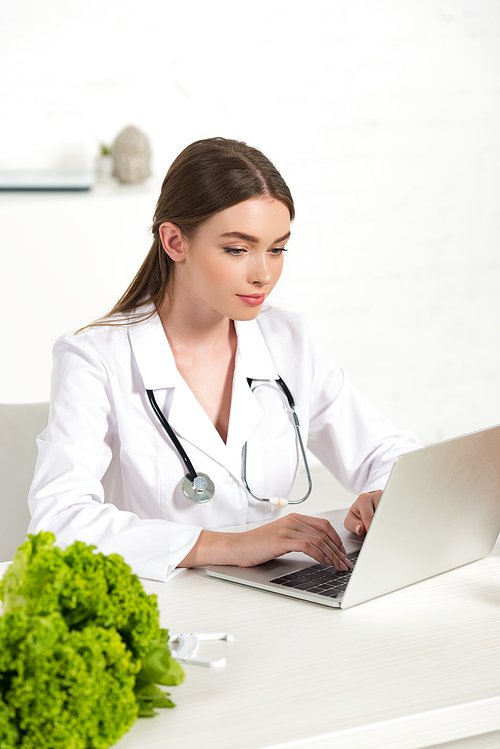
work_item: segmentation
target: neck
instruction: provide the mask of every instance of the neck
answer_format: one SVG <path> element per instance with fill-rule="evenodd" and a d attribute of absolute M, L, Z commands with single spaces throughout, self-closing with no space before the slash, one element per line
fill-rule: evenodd
<path fill-rule="evenodd" d="M 188 303 L 184 304 L 178 296 L 171 297 L 167 295 L 160 311 L 160 317 L 163 327 L 174 353 L 188 350 L 205 351 L 214 351 L 221 347 L 225 347 L 236 338 L 234 324 L 232 320 L 211 310 L 209 314 Z"/>

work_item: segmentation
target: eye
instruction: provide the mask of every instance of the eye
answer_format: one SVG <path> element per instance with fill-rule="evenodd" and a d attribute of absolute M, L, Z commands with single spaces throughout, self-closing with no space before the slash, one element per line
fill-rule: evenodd
<path fill-rule="evenodd" d="M 282 255 L 282 253 L 287 251 L 287 248 L 285 247 L 280 247 L 276 248 L 272 248 L 268 251 L 273 255 L 278 256 Z"/>
<path fill-rule="evenodd" d="M 239 256 L 246 252 L 246 250 L 242 248 L 224 247 L 225 252 L 232 255 L 237 256 Z"/>

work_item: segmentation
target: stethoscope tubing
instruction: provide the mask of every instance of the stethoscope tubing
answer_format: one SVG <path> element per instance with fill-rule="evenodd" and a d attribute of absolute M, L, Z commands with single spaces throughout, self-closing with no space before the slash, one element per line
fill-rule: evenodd
<path fill-rule="evenodd" d="M 145 389 L 154 412 L 178 452 L 188 471 L 182 483 L 182 490 L 186 497 L 193 501 L 202 503 L 208 501 L 213 495 L 215 488 L 209 477 L 204 474 L 198 474 L 178 438 L 159 407 L 152 389 Z M 287 399 L 292 415 L 302 455 L 308 481 L 308 489 L 304 497 L 294 500 L 285 500 L 285 504 L 299 504 L 305 501 L 310 495 L 312 491 L 312 480 L 300 429 L 300 423 L 295 410 L 295 403 L 291 392 L 280 376 L 275 381 L 281 388 Z M 247 455 L 247 441 L 243 448 L 243 466 L 242 477 L 245 487 L 251 496 L 258 501 L 276 503 L 277 498 L 269 499 L 258 496 L 252 491 L 248 483 L 246 467 Z M 202 476 L 210 487 L 205 490 L 195 489 L 194 482 Z M 250 388 L 254 379 L 247 378 L 248 384 Z"/>
<path fill-rule="evenodd" d="M 160 422 L 170 438 L 183 461 L 188 471 L 187 476 L 191 481 L 194 481 L 198 475 L 185 450 L 165 417 L 159 407 L 152 390 L 146 390 L 146 391 L 152 407 Z"/>
<path fill-rule="evenodd" d="M 299 504 L 305 501 L 310 495 L 312 491 L 312 480 L 303 442 L 300 429 L 300 423 L 295 410 L 295 403 L 291 392 L 280 376 L 276 381 L 283 391 L 287 399 L 292 415 L 294 422 L 295 430 L 298 438 L 308 481 L 308 489 L 306 493 L 302 498 L 294 500 L 288 500 L 286 504 Z M 243 449 L 243 465 L 242 478 L 246 489 L 254 499 L 265 502 L 269 502 L 269 499 L 264 498 L 257 495 L 252 491 L 248 483 L 247 478 L 246 464 L 247 456 L 247 442 L 245 442 Z M 253 381 L 250 377 L 246 379 L 250 387 Z"/>

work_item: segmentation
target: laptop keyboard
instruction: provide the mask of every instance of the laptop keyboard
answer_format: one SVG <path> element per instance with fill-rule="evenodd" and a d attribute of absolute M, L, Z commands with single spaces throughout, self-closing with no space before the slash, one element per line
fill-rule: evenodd
<path fill-rule="evenodd" d="M 331 565 L 316 564 L 312 566 L 301 569 L 289 574 L 273 579 L 270 582 L 332 598 L 337 598 L 342 596 L 346 588 L 351 576 L 352 570 L 344 571 L 338 571 Z M 358 550 L 346 556 L 354 565 L 359 554 L 359 549 Z"/>

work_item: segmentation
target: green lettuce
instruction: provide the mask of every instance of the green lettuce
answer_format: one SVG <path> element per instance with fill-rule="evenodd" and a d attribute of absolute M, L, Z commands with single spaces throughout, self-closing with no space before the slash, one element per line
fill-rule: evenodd
<path fill-rule="evenodd" d="M 0 583 L 0 598 L 3 603 L 3 614 L 0 618 L 0 748 L 36 749 L 104 749 L 117 741 L 130 727 L 138 716 L 154 716 L 156 707 L 173 707 L 170 697 L 155 685 L 178 685 L 184 680 L 184 671 L 171 655 L 168 645 L 168 631 L 160 628 L 156 596 L 146 594 L 140 582 L 120 556 L 96 553 L 95 548 L 78 541 L 64 550 L 54 546 L 54 534 L 41 532 L 20 546 Z"/>

